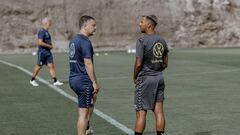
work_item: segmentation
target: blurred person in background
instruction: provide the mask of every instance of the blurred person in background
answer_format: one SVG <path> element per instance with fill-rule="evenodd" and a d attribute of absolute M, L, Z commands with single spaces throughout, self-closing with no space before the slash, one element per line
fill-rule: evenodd
<path fill-rule="evenodd" d="M 39 31 L 38 33 L 38 37 L 37 41 L 38 49 L 37 56 L 38 54 L 38 60 L 36 65 L 34 69 L 33 68 L 32 77 L 30 81 L 30 84 L 33 86 L 38 86 L 40 85 L 36 82 L 35 78 L 44 64 L 45 65 L 48 67 L 48 70 L 53 80 L 53 85 L 60 86 L 64 84 L 58 80 L 57 81 L 56 75 L 55 64 L 54 66 L 53 60 L 53 56 L 51 52 L 51 50 L 53 47 L 51 39 L 51 36 L 47 29 L 49 29 L 51 25 L 51 21 L 47 18 L 44 18 L 41 23 L 42 23 L 42 27 Z"/>

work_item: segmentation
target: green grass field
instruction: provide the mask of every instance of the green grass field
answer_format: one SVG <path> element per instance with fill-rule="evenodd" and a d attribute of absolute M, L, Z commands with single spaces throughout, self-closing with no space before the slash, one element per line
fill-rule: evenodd
<path fill-rule="evenodd" d="M 169 135 L 239 135 L 240 115 L 240 49 L 238 48 L 220 49 L 175 49 L 170 51 L 169 58 L 169 67 L 164 73 L 166 88 L 165 112 L 167 123 L 165 132 Z M 33 87 L 29 84 L 30 76 L 19 70 L 0 63 L 0 135 L 76 135 L 77 104 L 66 98 L 53 90 L 41 82 L 39 87 Z M 98 96 L 96 108 L 123 124 L 134 131 L 135 113 L 133 103 L 134 86 L 132 80 L 132 74 L 135 55 L 122 52 L 111 52 L 108 56 L 102 55 L 94 58 L 97 75 L 100 84 L 101 90 Z M 66 85 L 59 87 L 69 94 L 75 96 L 67 84 L 69 70 L 67 54 L 54 54 L 54 58 L 57 69 L 57 74 L 59 79 L 65 82 Z M 125 133 L 94 114 L 91 122 L 96 135 L 124 135 Z M 1 54 L 0 59 L 23 67 L 31 71 L 36 63 L 37 57 L 30 54 L 18 55 L 10 54 L 12 55 Z M 155 130 L 153 113 L 148 111 L 147 125 L 145 131 L 145 135 L 155 135 Z M 39 76 L 51 82 L 50 77 L 45 66 L 40 72 Z"/>

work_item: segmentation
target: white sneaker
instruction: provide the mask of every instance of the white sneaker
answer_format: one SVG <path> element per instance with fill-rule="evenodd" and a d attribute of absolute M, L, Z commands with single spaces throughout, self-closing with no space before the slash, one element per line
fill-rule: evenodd
<path fill-rule="evenodd" d="M 57 80 L 57 81 L 53 83 L 53 85 L 58 86 L 64 85 L 63 84 L 63 83 Z"/>
<path fill-rule="evenodd" d="M 90 126 L 88 130 L 86 130 L 86 135 L 91 135 L 93 132 L 92 126 L 91 128 Z"/>
<path fill-rule="evenodd" d="M 31 85 L 36 87 L 40 85 L 34 80 L 30 80 L 30 83 Z"/>

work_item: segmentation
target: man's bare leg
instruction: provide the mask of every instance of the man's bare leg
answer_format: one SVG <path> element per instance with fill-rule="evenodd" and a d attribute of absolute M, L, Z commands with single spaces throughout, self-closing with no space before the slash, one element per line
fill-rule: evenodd
<path fill-rule="evenodd" d="M 87 131 L 90 128 L 90 120 L 91 120 L 91 116 L 92 116 L 94 110 L 94 106 L 92 108 L 89 108 L 89 115 L 88 115 L 88 125 L 87 125 Z M 93 103 L 95 106 L 96 100 L 97 100 L 97 94 L 95 94 L 93 95 Z M 89 131 L 92 132 L 92 131 Z M 91 129 L 90 129 L 91 130 Z"/>
<path fill-rule="evenodd" d="M 136 114 L 135 131 L 135 134 L 142 134 L 145 128 L 146 123 L 146 119 L 147 111 L 141 110 L 142 111 L 137 111 Z"/>
<path fill-rule="evenodd" d="M 41 68 L 41 66 L 37 65 L 36 65 L 33 70 L 32 73 L 32 78 L 35 78 L 39 72 Z"/>
<path fill-rule="evenodd" d="M 156 126 L 156 130 L 159 134 L 163 134 L 165 130 L 165 121 L 163 107 L 163 102 L 158 102 L 155 104 L 154 115 L 155 113 Z"/>
<path fill-rule="evenodd" d="M 53 79 L 56 78 L 56 74 L 55 67 L 53 63 L 50 63 L 47 65 L 48 69 L 48 70 L 50 74 Z"/>
<path fill-rule="evenodd" d="M 78 135 L 86 135 L 86 130 L 88 121 L 89 109 L 87 108 L 79 108 L 79 112 L 77 125 Z"/>

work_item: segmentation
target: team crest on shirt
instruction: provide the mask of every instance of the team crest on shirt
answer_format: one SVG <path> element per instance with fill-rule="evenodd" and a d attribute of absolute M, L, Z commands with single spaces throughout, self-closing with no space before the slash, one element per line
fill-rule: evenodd
<path fill-rule="evenodd" d="M 155 42 L 153 49 L 153 53 L 156 58 L 162 58 L 162 57 L 164 50 L 164 45 L 163 47 L 162 43 L 158 42 L 156 44 Z"/>
<path fill-rule="evenodd" d="M 75 44 L 73 43 L 71 43 L 69 49 L 69 57 L 72 58 L 74 57 L 75 53 Z"/>
<path fill-rule="evenodd" d="M 45 33 L 46 37 L 50 37 L 49 36 L 48 32 Z"/>

